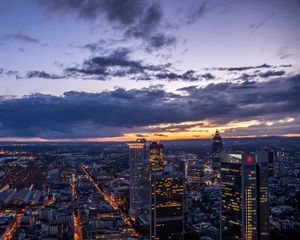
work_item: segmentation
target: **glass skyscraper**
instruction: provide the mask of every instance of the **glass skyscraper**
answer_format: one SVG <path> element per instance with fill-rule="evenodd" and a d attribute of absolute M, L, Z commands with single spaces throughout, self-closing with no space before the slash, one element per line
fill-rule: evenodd
<path fill-rule="evenodd" d="M 163 144 L 162 144 L 158 142 L 152 142 L 150 145 L 149 153 L 149 157 L 151 165 L 151 171 L 154 172 L 162 171 L 164 168 L 164 149 Z"/>
<path fill-rule="evenodd" d="M 262 152 L 238 154 L 228 154 L 222 153 L 221 160 L 221 239 L 244 239 L 248 240 L 265 239 L 269 239 L 268 208 L 268 165 L 269 157 L 268 152 L 264 151 L 260 151 Z"/>
<path fill-rule="evenodd" d="M 129 149 L 129 160 L 130 182 L 130 218 L 135 219 L 141 214 L 146 214 L 149 212 L 150 204 L 150 163 L 146 153 L 146 139 L 137 139 L 136 143 L 128 143 Z"/>
<path fill-rule="evenodd" d="M 153 200 L 152 209 L 153 217 L 151 223 L 151 230 L 150 234 L 152 239 L 158 240 L 167 239 L 174 239 L 178 240 L 183 239 L 183 223 L 184 219 L 183 208 L 183 174 L 165 171 L 163 172 L 154 174 L 153 185 L 154 189 L 154 196 Z"/>
<path fill-rule="evenodd" d="M 212 171 L 213 169 L 212 175 L 213 173 L 212 180 L 215 182 L 219 182 L 220 177 L 220 169 L 221 153 L 223 148 L 222 143 L 222 139 L 217 129 L 216 132 L 213 138 L 212 149 Z"/>

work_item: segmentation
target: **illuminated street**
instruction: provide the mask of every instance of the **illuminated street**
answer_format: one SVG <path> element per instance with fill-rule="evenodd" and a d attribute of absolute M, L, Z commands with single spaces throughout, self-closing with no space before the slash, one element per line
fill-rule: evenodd
<path fill-rule="evenodd" d="M 120 213 L 123 220 L 127 225 L 131 227 L 132 236 L 138 236 L 138 234 L 136 230 L 133 226 L 133 222 L 129 216 L 121 208 L 110 196 L 103 191 L 102 190 L 100 186 L 99 188 L 99 184 L 96 183 L 93 178 L 85 168 L 86 167 L 82 166 L 82 169 L 86 175 L 89 181 L 94 185 L 98 192 L 100 192 L 103 196 L 106 201 L 112 206 L 114 210 L 118 211 Z"/>
<path fill-rule="evenodd" d="M 24 212 L 25 212 L 25 208 L 23 209 L 18 210 L 18 211 L 15 218 L 11 223 L 4 234 L 3 233 L 2 239 L 4 240 L 8 240 L 12 239 L 14 233 L 17 228 L 18 228 L 19 224 Z"/>
<path fill-rule="evenodd" d="M 80 218 L 78 217 L 78 213 L 76 207 L 75 207 L 73 211 L 73 215 L 74 229 L 74 240 L 81 240 L 83 239 L 82 235 L 82 231 L 81 227 Z M 75 189 L 76 180 L 75 176 L 73 173 L 71 182 L 72 192 L 73 202 L 76 201 L 76 187 Z"/>

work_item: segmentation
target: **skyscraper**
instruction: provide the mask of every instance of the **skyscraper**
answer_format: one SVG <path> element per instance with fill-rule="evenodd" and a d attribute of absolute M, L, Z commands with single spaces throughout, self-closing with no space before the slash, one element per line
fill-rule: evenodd
<path fill-rule="evenodd" d="M 162 171 L 164 167 L 164 149 L 163 144 L 162 144 L 158 142 L 153 142 L 150 144 L 149 157 L 151 165 L 151 171 L 154 172 Z"/>
<path fill-rule="evenodd" d="M 167 171 L 162 172 L 154 174 L 154 197 L 152 207 L 153 216 L 151 220 L 151 232 L 150 230 L 151 239 L 159 240 L 162 239 L 174 239 L 178 240 L 183 239 L 183 222 L 184 218 L 183 211 L 183 175 L 179 173 L 174 173 Z"/>
<path fill-rule="evenodd" d="M 156 174 L 160 173 L 163 171 L 164 167 L 164 149 L 162 144 L 156 142 L 152 142 L 154 143 L 150 144 L 149 157 L 151 165 L 151 199 L 150 220 L 150 233 L 151 237 L 155 229 L 155 201 L 156 193 L 155 188 L 156 184 L 155 179 Z"/>
<path fill-rule="evenodd" d="M 270 151 L 268 152 L 269 156 L 269 175 L 270 177 L 274 176 L 274 171 L 275 173 L 274 168 L 274 152 Z"/>
<path fill-rule="evenodd" d="M 268 161 L 269 177 L 273 177 L 274 175 L 274 152 L 270 150 L 266 145 L 263 150 L 268 153 Z"/>
<path fill-rule="evenodd" d="M 137 139 L 135 143 L 128 144 L 129 148 L 129 158 L 130 180 L 130 214 L 131 218 L 135 219 L 141 214 L 147 212 L 150 207 L 150 163 L 147 157 L 146 152 L 146 139 Z"/>
<path fill-rule="evenodd" d="M 264 239 L 264 240 L 269 238 L 268 215 L 268 153 L 264 151 L 260 152 L 243 154 L 222 154 L 221 163 L 221 239 L 244 239 L 249 240 Z"/>
<path fill-rule="evenodd" d="M 270 152 L 260 151 L 256 153 L 257 171 L 257 186 L 260 186 L 257 190 L 257 198 L 259 202 L 258 207 L 258 213 L 259 215 L 257 224 L 258 228 L 258 239 L 265 240 L 269 239 L 269 184 L 268 186 L 269 180 L 268 176 L 269 178 L 268 172 L 269 174 L 270 160 L 270 156 L 273 156 L 272 152 Z"/>
<path fill-rule="evenodd" d="M 221 153 L 223 148 L 222 145 L 222 139 L 217 129 L 216 132 L 213 138 L 212 149 L 212 164 L 213 176 L 212 180 L 219 183 L 220 169 Z"/>
<path fill-rule="evenodd" d="M 175 172 L 179 172 L 183 174 L 185 173 L 185 162 L 183 158 L 179 157 L 174 157 L 172 160 L 173 171 Z"/>
<path fill-rule="evenodd" d="M 221 161 L 221 175 L 220 175 L 221 193 L 221 239 L 242 239 L 242 179 L 241 158 L 241 154 L 222 154 Z"/>
<path fill-rule="evenodd" d="M 201 185 L 203 182 L 204 171 L 204 167 L 202 163 L 197 159 L 188 159 L 186 163 L 186 181 L 189 185 L 189 187 L 193 187 L 197 189 L 197 187 L 201 186 Z"/>

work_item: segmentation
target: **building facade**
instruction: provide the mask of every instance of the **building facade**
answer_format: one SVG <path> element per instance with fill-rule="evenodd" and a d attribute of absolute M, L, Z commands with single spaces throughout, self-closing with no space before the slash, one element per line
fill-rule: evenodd
<path fill-rule="evenodd" d="M 215 182 L 219 182 L 220 178 L 220 169 L 221 153 L 223 149 L 222 143 L 222 139 L 217 129 L 216 132 L 213 138 L 212 149 L 212 180 Z"/>
<path fill-rule="evenodd" d="M 152 207 L 152 214 L 151 224 L 150 239 L 160 240 L 161 239 L 174 239 L 178 240 L 183 239 L 184 226 L 183 201 L 183 192 L 184 194 L 183 185 L 183 178 L 182 174 L 165 171 L 160 173 L 156 173 L 154 176 L 154 197 Z"/>
<path fill-rule="evenodd" d="M 135 143 L 128 144 L 129 148 L 129 160 L 130 182 L 130 217 L 135 220 L 140 214 L 145 214 L 149 211 L 150 205 L 150 163 L 146 153 L 146 139 L 138 139 Z"/>
<path fill-rule="evenodd" d="M 268 182 L 268 152 L 264 151 L 255 153 L 233 154 L 226 154 L 222 153 L 221 162 L 221 239 L 241 239 L 250 240 L 262 239 L 266 240 L 269 239 L 268 200 L 269 199 Z"/>
<path fill-rule="evenodd" d="M 151 170 L 152 172 L 156 172 L 163 171 L 164 167 L 164 149 L 163 144 L 162 144 L 158 142 L 153 142 L 150 144 L 149 151 L 149 157 L 151 165 Z"/>

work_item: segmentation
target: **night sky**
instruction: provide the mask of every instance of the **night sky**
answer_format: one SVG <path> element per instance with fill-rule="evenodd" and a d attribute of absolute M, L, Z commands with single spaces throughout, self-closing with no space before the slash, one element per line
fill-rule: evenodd
<path fill-rule="evenodd" d="M 153 140 L 208 138 L 218 129 L 223 137 L 288 136 L 300 136 L 300 0 L 165 0 L 159 1 L 131 0 L 0 0 L 0 140 L 41 141 L 127 141 L 142 137 Z"/>

